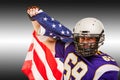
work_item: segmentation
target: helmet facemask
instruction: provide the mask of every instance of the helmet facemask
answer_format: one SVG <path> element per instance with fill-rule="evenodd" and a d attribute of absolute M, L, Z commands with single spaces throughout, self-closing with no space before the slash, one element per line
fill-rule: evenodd
<path fill-rule="evenodd" d="M 85 57 L 89 57 L 90 56 L 95 55 L 98 50 L 99 46 L 101 46 L 102 45 L 104 40 L 104 37 L 103 30 L 101 34 L 88 34 L 90 33 L 86 31 L 81 34 L 79 33 L 74 33 L 73 37 L 74 35 L 74 39 L 75 47 L 77 55 Z M 87 42 L 83 43 L 85 42 L 81 42 L 79 41 L 80 37 L 81 39 L 86 38 L 90 39 L 94 38 L 95 40 L 95 42 Z"/>

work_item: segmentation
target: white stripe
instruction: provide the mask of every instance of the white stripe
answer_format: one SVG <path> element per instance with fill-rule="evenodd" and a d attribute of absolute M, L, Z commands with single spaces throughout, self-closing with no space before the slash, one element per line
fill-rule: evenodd
<path fill-rule="evenodd" d="M 61 62 L 59 58 L 55 58 L 58 66 L 57 67 L 58 71 L 59 70 L 62 74 L 64 69 L 63 67 L 63 63 L 62 60 Z M 61 77 L 61 80 L 63 79 L 63 74 Z"/>
<path fill-rule="evenodd" d="M 26 57 L 25 60 L 25 61 L 30 60 L 32 60 L 32 66 L 31 70 L 34 78 L 36 80 L 44 80 L 40 73 L 38 71 L 33 60 L 33 50 L 28 52 Z"/>
<path fill-rule="evenodd" d="M 46 60 L 44 52 L 42 48 L 41 49 L 41 45 L 40 47 L 38 43 L 35 39 L 34 41 L 34 46 L 37 53 L 42 62 L 44 63 L 47 74 L 48 79 L 51 80 L 56 80 L 54 76 L 53 75 L 53 74 Z"/>
<path fill-rule="evenodd" d="M 32 60 L 33 58 L 33 48 L 32 51 L 28 51 L 26 56 L 25 61 L 28 60 Z M 33 38 L 31 42 L 32 44 L 33 42 Z M 31 45 L 30 44 L 30 46 L 31 46 Z M 34 46 L 33 47 L 34 49 Z"/>
<path fill-rule="evenodd" d="M 25 61 L 30 60 L 32 60 L 33 53 L 32 52 L 28 52 L 26 56 Z"/>
<path fill-rule="evenodd" d="M 32 69 L 31 70 L 35 80 L 44 80 L 42 76 L 38 71 L 35 65 L 34 61 L 32 61 Z"/>
<path fill-rule="evenodd" d="M 33 60 L 33 54 L 31 50 L 30 52 L 28 52 L 26 57 L 25 60 L 25 61 L 30 60 L 32 60 L 32 66 L 31 70 L 34 78 L 36 80 L 44 80 L 38 71 Z"/>
<path fill-rule="evenodd" d="M 63 66 L 63 62 L 61 62 L 59 58 L 55 58 L 58 66 L 57 67 L 58 71 L 59 70 L 62 74 L 64 69 Z"/>
<path fill-rule="evenodd" d="M 33 51 L 34 49 L 38 52 L 36 53 L 41 53 L 39 54 L 38 55 L 44 64 L 47 72 L 47 75 L 48 79 L 52 80 L 50 79 L 55 80 L 56 80 L 53 75 L 53 74 L 46 60 L 44 52 L 42 48 L 41 49 L 41 45 L 40 47 L 38 43 L 34 38 L 33 41 L 34 39 L 33 43 L 34 41 L 34 46 L 32 50 L 32 51 L 27 52 L 27 54 L 25 60 L 25 61 L 30 60 L 32 60 L 32 66 L 31 70 L 33 75 L 35 79 L 36 80 L 44 80 L 42 76 L 37 69 L 35 64 L 33 60 Z M 58 59 L 60 58 L 55 58 L 58 66 L 57 67 L 57 68 L 62 74 L 63 70 L 63 63 Z M 39 38 L 39 40 L 40 40 L 40 39 Z"/>
<path fill-rule="evenodd" d="M 120 68 L 114 65 L 108 64 L 102 66 L 97 69 L 94 77 L 93 80 L 98 80 L 102 75 L 108 71 L 119 71 L 120 69 Z"/>

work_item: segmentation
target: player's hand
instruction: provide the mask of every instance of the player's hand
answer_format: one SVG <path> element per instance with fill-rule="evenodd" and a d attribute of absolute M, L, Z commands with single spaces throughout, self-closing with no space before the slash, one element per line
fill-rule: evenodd
<path fill-rule="evenodd" d="M 38 14 L 40 9 L 38 6 L 30 6 L 32 7 L 28 7 L 27 12 L 30 17 L 34 16 Z"/>

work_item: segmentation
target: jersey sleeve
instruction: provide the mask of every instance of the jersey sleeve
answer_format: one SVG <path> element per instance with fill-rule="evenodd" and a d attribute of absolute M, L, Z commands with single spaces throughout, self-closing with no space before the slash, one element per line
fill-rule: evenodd
<path fill-rule="evenodd" d="M 43 11 L 41 12 L 35 16 L 32 17 L 33 19 L 38 21 L 38 22 L 45 30 L 44 34 L 45 36 L 49 36 L 54 38 L 58 40 L 60 40 L 64 42 L 72 42 L 73 40 L 72 36 L 72 32 L 66 27 L 63 25 L 58 21 L 51 17 L 46 13 Z"/>
<path fill-rule="evenodd" d="M 103 65 L 99 66 L 96 70 L 93 80 L 117 80 L 118 78 L 118 74 L 120 70 L 119 66 L 117 65 L 115 61 L 105 61 L 101 63 L 105 63 Z M 100 65 L 100 62 L 99 63 Z M 96 65 L 97 65 L 97 64 L 96 63 Z"/>
<path fill-rule="evenodd" d="M 101 80 L 118 80 L 118 71 L 109 71 L 105 73 L 98 79 Z"/>
<path fill-rule="evenodd" d="M 61 42 L 62 41 L 57 41 L 55 47 L 56 54 L 55 57 L 63 59 L 64 57 L 65 47 L 65 43 Z"/>

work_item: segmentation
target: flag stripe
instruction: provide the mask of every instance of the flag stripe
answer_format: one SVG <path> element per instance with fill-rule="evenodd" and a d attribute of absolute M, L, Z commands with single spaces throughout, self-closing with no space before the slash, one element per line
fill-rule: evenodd
<path fill-rule="evenodd" d="M 22 72 L 26 75 L 28 76 L 29 80 L 35 80 L 31 70 L 32 64 L 32 60 L 28 60 L 26 61 L 25 61 L 22 67 Z"/>
<path fill-rule="evenodd" d="M 57 68 L 57 64 L 54 57 L 53 56 L 50 50 L 41 42 L 40 42 L 38 38 L 36 36 L 34 31 L 33 35 L 36 40 L 40 45 L 44 51 L 45 52 L 45 56 L 49 66 L 50 66 L 51 69 L 54 76 L 57 80 L 62 80 L 60 79 L 62 75 L 62 74 Z"/>
<path fill-rule="evenodd" d="M 58 62 L 60 61 L 54 57 L 54 56 L 47 46 L 42 43 L 39 39 L 39 37 L 35 35 L 35 30 L 33 33 L 33 39 L 31 44 L 28 50 L 27 57 L 26 55 L 25 61 L 22 67 L 22 71 L 29 79 L 30 80 L 61 80 L 62 78 L 62 70 L 63 72 L 62 68 L 61 68 L 57 65 L 60 65 L 62 67 Z"/>
<path fill-rule="evenodd" d="M 33 60 L 32 64 L 32 68 L 31 71 L 32 69 L 32 73 L 33 75 L 35 80 L 44 80 L 42 76 L 39 72 Z"/>
<path fill-rule="evenodd" d="M 29 48 L 28 51 L 29 52 L 33 50 L 34 44 L 35 43 L 31 43 Z"/>
<path fill-rule="evenodd" d="M 53 74 L 57 80 L 60 80 L 60 78 L 62 74 L 61 73 L 57 68 L 57 64 L 54 58 L 53 59 L 53 55 L 51 55 L 52 53 L 49 54 L 48 52 L 50 52 L 48 48 L 47 50 L 45 50 L 46 56 L 47 61 L 51 69 L 54 74 Z M 47 48 L 43 48 L 45 49 Z M 57 74 L 56 75 L 56 73 L 57 73 Z"/>
<path fill-rule="evenodd" d="M 48 79 L 51 80 L 56 80 L 55 77 L 54 77 L 49 65 L 48 64 L 48 63 L 45 56 L 46 55 L 44 51 L 41 46 L 42 45 L 38 45 L 40 44 L 35 40 L 34 41 L 35 47 L 34 47 L 36 52 L 37 52 L 38 57 L 39 57 L 45 66 L 47 74 Z"/>
<path fill-rule="evenodd" d="M 48 80 L 46 73 L 46 71 L 45 67 L 43 63 L 38 56 L 35 50 L 34 50 L 33 54 L 34 52 L 33 57 L 33 59 L 39 72 L 43 77 L 45 80 Z"/>

